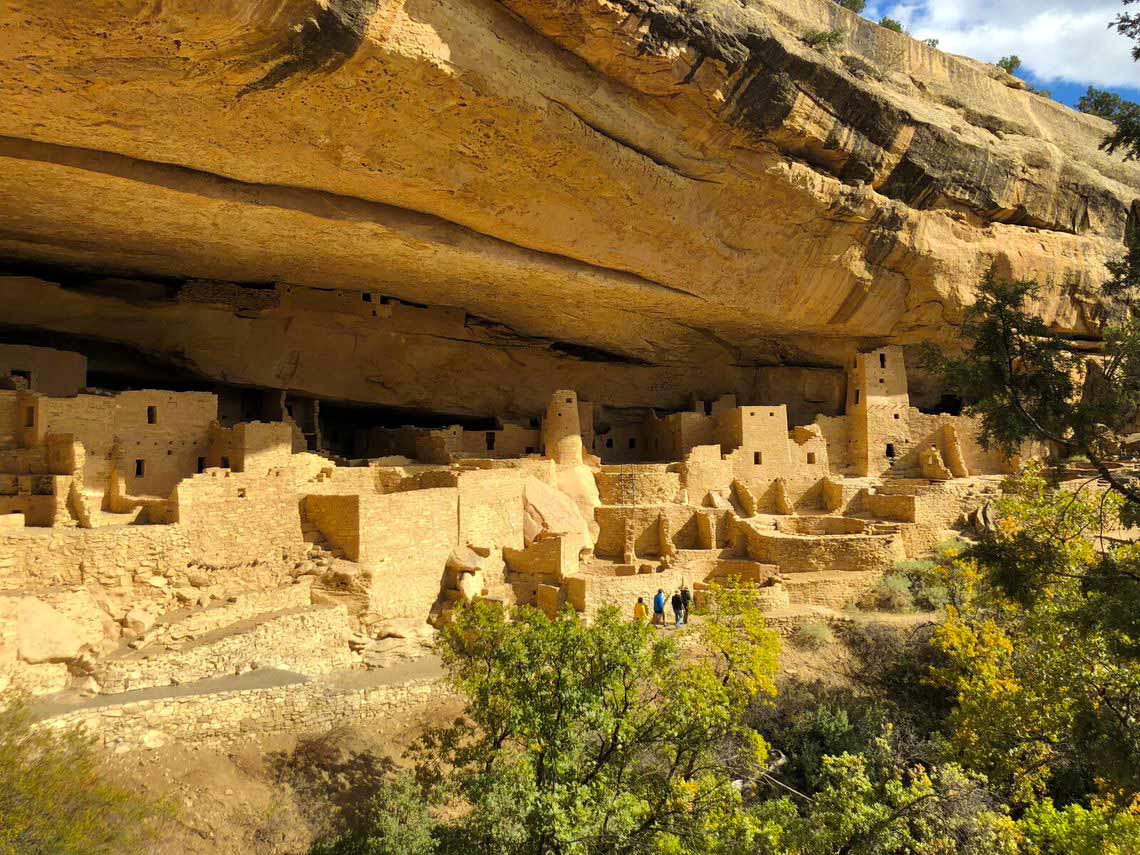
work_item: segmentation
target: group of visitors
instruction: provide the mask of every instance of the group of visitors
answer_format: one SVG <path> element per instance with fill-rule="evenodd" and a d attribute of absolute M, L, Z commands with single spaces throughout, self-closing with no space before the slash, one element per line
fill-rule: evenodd
<path fill-rule="evenodd" d="M 668 598 L 663 589 L 659 589 L 653 598 L 652 624 L 661 626 L 665 626 L 665 611 L 667 599 L 674 617 L 674 627 L 679 628 L 683 623 L 688 624 L 690 611 L 695 601 L 693 596 L 688 587 L 684 584 Z M 638 597 L 633 613 L 635 620 L 644 620 L 648 617 L 647 608 L 643 597 Z"/>

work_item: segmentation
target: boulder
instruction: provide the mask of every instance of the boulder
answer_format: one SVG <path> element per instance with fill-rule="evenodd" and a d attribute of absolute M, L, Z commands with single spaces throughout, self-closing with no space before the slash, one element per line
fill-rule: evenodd
<path fill-rule="evenodd" d="M 20 601 L 17 611 L 17 646 L 19 659 L 30 664 L 67 661 L 76 657 L 85 646 L 93 641 L 91 634 L 78 622 L 66 616 L 40 599 L 29 597 Z"/>
<path fill-rule="evenodd" d="M 141 636 L 150 630 L 154 625 L 156 621 L 156 617 L 150 612 L 141 608 L 136 608 L 129 610 L 122 622 L 126 628 Z"/>
<path fill-rule="evenodd" d="M 590 526 L 577 503 L 567 494 L 544 483 L 536 478 L 528 477 L 524 485 L 524 534 L 527 545 L 543 534 L 577 535 L 583 547 L 592 547 L 595 539 Z M 596 485 L 593 492 L 596 496 Z"/>

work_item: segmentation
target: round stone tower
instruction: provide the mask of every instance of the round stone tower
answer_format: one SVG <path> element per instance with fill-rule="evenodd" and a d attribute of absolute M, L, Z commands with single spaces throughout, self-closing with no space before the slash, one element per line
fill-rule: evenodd
<path fill-rule="evenodd" d="M 542 426 L 542 435 L 545 454 L 560 465 L 583 464 L 583 450 L 577 396 L 575 392 L 570 390 L 559 390 L 554 393 L 546 411 Z"/>

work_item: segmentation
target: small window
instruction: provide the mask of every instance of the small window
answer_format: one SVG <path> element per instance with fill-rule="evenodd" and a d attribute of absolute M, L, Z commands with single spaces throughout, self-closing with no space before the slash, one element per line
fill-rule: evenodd
<path fill-rule="evenodd" d="M 12 369 L 9 373 L 12 378 L 22 378 L 25 382 L 25 387 L 30 390 L 32 387 L 32 373 L 30 370 L 18 369 Z"/>
<path fill-rule="evenodd" d="M 612 449 L 614 445 L 614 442 L 612 437 L 606 439 L 606 448 L 610 448 Z"/>
<path fill-rule="evenodd" d="M 230 468 L 230 459 L 226 456 L 222 456 L 220 459 L 220 464 L 221 468 L 226 468 L 226 469 Z"/>
<path fill-rule="evenodd" d="M 370 303 L 372 302 L 372 294 L 368 292 L 361 292 L 361 298 L 363 302 Z"/>
<path fill-rule="evenodd" d="M 573 398 L 569 398 L 569 397 L 565 399 L 565 403 L 568 404 L 573 404 Z"/>
<path fill-rule="evenodd" d="M 816 454 L 813 452 L 807 452 L 807 464 L 812 465 L 816 464 Z"/>
<path fill-rule="evenodd" d="M 879 356 L 880 367 L 885 369 L 886 365 L 886 357 L 885 353 L 880 353 Z"/>
<path fill-rule="evenodd" d="M 756 451 L 753 456 L 754 465 L 762 465 L 762 452 Z"/>
<path fill-rule="evenodd" d="M 881 384 L 883 384 L 885 383 L 885 379 L 883 378 L 879 378 L 878 382 Z"/>
<path fill-rule="evenodd" d="M 885 454 L 888 459 L 894 459 L 896 455 L 895 447 L 893 443 L 887 443 L 886 446 Z"/>
<path fill-rule="evenodd" d="M 632 449 L 636 448 L 636 438 L 630 437 L 628 441 L 628 449 Z"/>
<path fill-rule="evenodd" d="M 25 409 L 25 427 L 32 428 L 30 427 L 35 427 L 35 407 L 30 406 Z"/>
<path fill-rule="evenodd" d="M 247 497 L 247 492 L 246 488 L 239 488 L 237 492 L 237 496 L 239 499 L 243 499 Z"/>
<path fill-rule="evenodd" d="M 770 411 L 769 414 L 770 417 L 774 417 L 775 416 L 775 412 L 774 411 Z"/>
<path fill-rule="evenodd" d="M 147 406 L 147 423 L 153 425 L 157 423 L 157 407 L 152 405 Z"/>
<path fill-rule="evenodd" d="M 704 411 L 706 416 L 711 416 L 713 408 L 713 401 L 704 401 L 703 404 Z"/>
<path fill-rule="evenodd" d="M 893 420 L 898 420 L 900 419 L 900 415 L 897 413 L 893 414 Z"/>
<path fill-rule="evenodd" d="M 860 402 L 860 390 L 856 389 L 854 393 L 854 403 L 857 404 Z"/>
<path fill-rule="evenodd" d="M 144 477 L 145 473 L 145 461 L 142 459 L 135 459 L 135 477 L 138 478 Z"/>
<path fill-rule="evenodd" d="M 485 444 L 487 450 L 495 450 L 496 436 L 494 431 L 487 431 L 485 434 Z"/>
<path fill-rule="evenodd" d="M 202 474 L 205 468 L 205 457 L 197 457 L 197 473 Z"/>
<path fill-rule="evenodd" d="M 529 423 L 531 428 L 540 428 L 540 418 L 536 416 L 531 418 Z"/>

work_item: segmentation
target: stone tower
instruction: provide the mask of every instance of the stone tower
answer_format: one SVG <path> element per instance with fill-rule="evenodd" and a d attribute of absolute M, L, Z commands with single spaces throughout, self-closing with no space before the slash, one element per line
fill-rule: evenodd
<path fill-rule="evenodd" d="M 546 411 L 542 426 L 542 435 L 545 454 L 560 465 L 579 465 L 583 463 L 583 451 L 577 395 L 573 390 L 559 390 L 554 393 Z"/>
<path fill-rule="evenodd" d="M 906 373 L 902 348 L 896 345 L 854 355 L 848 369 L 847 400 L 846 411 L 849 425 L 852 463 L 859 475 L 877 476 L 887 471 L 911 446 L 909 419 L 909 399 Z"/>

